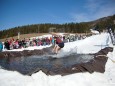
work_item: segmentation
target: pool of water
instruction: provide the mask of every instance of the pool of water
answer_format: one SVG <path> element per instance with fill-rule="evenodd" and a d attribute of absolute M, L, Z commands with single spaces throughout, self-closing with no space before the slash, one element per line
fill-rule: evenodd
<path fill-rule="evenodd" d="M 18 57 L 4 58 L 0 59 L 0 66 L 5 69 L 15 71 L 17 71 L 25 75 L 26 74 L 31 74 L 33 71 L 38 70 L 57 70 L 61 68 L 64 69 L 62 68 L 66 68 L 70 67 L 75 64 L 79 64 L 88 62 L 94 58 L 94 55 L 84 54 L 70 54 L 72 55 L 65 56 L 61 58 L 53 58 L 55 57 L 45 55 L 37 56 L 34 55 L 34 56 L 25 57 L 21 56 L 23 57 Z"/>

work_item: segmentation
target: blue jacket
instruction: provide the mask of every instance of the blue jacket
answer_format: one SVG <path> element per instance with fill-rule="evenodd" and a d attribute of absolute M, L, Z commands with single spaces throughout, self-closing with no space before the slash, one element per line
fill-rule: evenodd
<path fill-rule="evenodd" d="M 3 45 L 1 41 L 0 43 L 0 51 L 2 51 L 3 47 Z"/>

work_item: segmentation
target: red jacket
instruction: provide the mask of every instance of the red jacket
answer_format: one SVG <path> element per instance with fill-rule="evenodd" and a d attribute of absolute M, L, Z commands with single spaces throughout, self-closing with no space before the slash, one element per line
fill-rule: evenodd
<path fill-rule="evenodd" d="M 58 44 L 62 42 L 62 41 L 58 36 L 56 39 L 56 43 Z"/>

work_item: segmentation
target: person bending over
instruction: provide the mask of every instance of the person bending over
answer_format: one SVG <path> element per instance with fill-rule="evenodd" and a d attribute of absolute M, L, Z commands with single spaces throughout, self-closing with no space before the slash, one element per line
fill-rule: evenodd
<path fill-rule="evenodd" d="M 55 42 L 56 40 L 56 43 L 52 51 L 57 54 L 59 50 L 62 50 L 60 49 L 64 47 L 64 43 L 61 39 L 61 38 L 56 36 L 55 38 L 56 38 Z"/>

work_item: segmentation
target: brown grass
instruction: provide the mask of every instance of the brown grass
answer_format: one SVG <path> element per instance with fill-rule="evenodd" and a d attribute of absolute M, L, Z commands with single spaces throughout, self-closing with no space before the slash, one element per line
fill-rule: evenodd
<path fill-rule="evenodd" d="M 44 35 L 49 34 L 47 33 L 33 33 L 31 34 L 22 34 L 20 35 L 20 39 L 28 38 L 33 37 Z M 9 38 L 0 39 L 0 41 L 4 42 L 6 39 L 11 39 L 13 37 L 7 37 Z M 14 38 L 13 36 L 14 40 L 18 39 L 18 36 L 14 36 Z"/>

